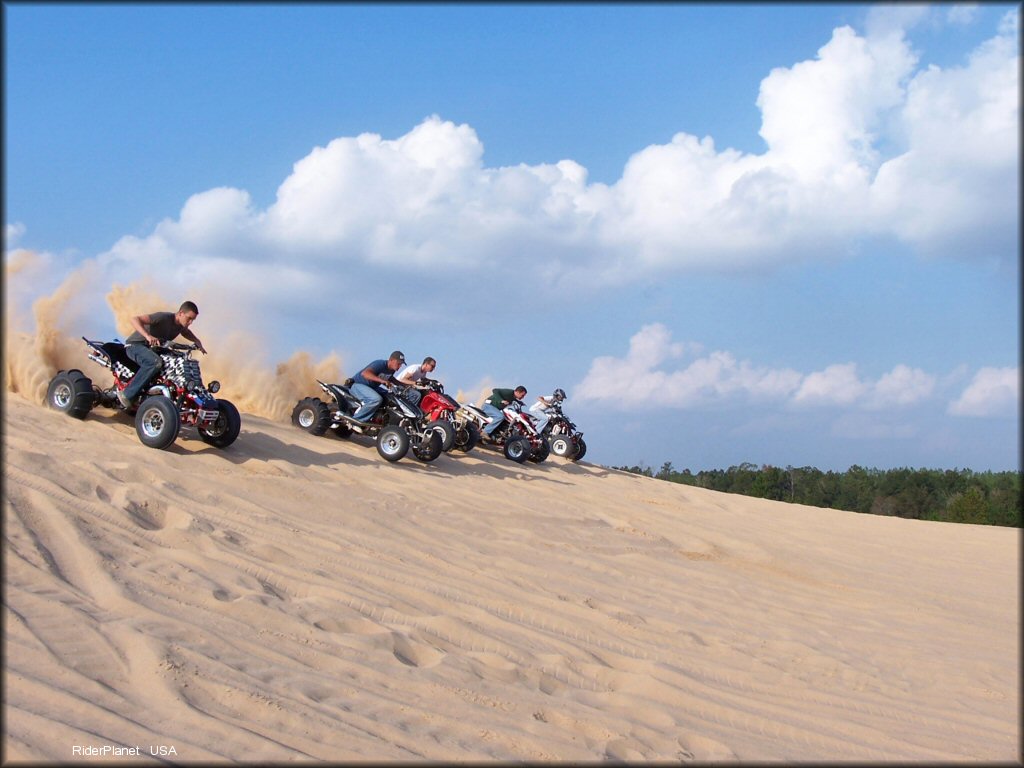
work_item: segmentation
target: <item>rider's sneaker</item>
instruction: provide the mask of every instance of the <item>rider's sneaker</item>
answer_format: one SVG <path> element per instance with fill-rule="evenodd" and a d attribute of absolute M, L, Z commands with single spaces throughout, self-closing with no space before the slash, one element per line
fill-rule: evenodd
<path fill-rule="evenodd" d="M 123 390 L 116 390 L 116 396 L 119 402 L 126 410 L 131 408 L 132 404 L 130 400 L 126 397 Z"/>

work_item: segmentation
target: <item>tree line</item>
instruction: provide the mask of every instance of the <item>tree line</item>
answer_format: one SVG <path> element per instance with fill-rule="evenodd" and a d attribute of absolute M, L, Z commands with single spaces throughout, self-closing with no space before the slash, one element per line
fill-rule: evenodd
<path fill-rule="evenodd" d="M 844 472 L 822 471 L 813 467 L 778 467 L 745 463 L 724 470 L 678 471 L 668 461 L 656 472 L 645 466 L 621 466 L 614 469 L 707 489 L 793 503 L 858 512 L 915 519 L 1014 527 L 1022 528 L 1021 477 L 1019 472 L 977 472 L 967 469 L 942 470 L 901 468 L 884 470 L 868 469 L 855 465 Z"/>

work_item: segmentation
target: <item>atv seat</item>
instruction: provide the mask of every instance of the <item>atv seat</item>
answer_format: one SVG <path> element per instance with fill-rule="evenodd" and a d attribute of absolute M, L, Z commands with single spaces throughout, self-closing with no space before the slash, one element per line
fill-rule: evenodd
<path fill-rule="evenodd" d="M 90 346 L 106 355 L 113 362 L 120 363 L 126 367 L 134 373 L 138 371 L 139 365 L 126 356 L 124 343 L 115 342 L 106 342 L 102 343 L 85 339 Z"/>
<path fill-rule="evenodd" d="M 337 384 L 326 384 L 332 391 L 336 397 L 341 397 L 343 398 L 348 397 L 350 398 L 354 396 L 347 389 L 347 388 Z"/>

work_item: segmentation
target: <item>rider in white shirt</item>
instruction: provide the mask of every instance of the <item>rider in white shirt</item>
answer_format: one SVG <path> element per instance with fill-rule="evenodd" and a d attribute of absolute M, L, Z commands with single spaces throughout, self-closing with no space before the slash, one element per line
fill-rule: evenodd
<path fill-rule="evenodd" d="M 422 396 L 421 392 L 414 387 L 417 381 L 433 372 L 436 367 L 436 360 L 428 355 L 421 364 L 410 364 L 401 369 L 393 378 L 400 383 L 411 387 L 402 396 L 409 402 L 417 406 Z"/>
<path fill-rule="evenodd" d="M 540 396 L 537 401 L 529 407 L 529 411 L 536 417 L 536 428 L 538 433 L 542 433 L 544 428 L 549 420 L 550 409 L 554 404 L 563 402 L 566 396 L 564 390 L 558 388 L 549 396 Z"/>

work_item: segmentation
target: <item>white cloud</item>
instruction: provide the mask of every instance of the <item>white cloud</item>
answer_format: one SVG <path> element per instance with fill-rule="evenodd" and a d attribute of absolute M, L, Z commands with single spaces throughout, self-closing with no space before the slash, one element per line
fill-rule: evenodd
<path fill-rule="evenodd" d="M 1004 17 L 1001 34 L 984 43 L 971 55 L 966 66 L 945 70 L 932 66 L 916 74 L 908 84 L 905 101 L 897 117 L 899 132 L 908 150 L 881 165 L 873 189 L 873 202 L 878 228 L 929 251 L 961 251 L 966 258 L 1000 256 L 1006 260 L 1016 251 L 1017 221 L 1019 210 L 1019 136 L 1020 130 L 1019 41 L 1015 31 L 1020 16 L 1016 10 Z"/>
<path fill-rule="evenodd" d="M 859 379 L 856 372 L 856 363 L 830 365 L 822 371 L 812 373 L 806 376 L 793 397 L 794 403 L 805 405 L 850 405 L 868 391 L 868 386 Z"/>
<path fill-rule="evenodd" d="M 625 410 L 643 407 L 689 408 L 708 405 L 748 402 L 772 403 L 793 408 L 836 408 L 861 412 L 905 409 L 926 402 L 935 394 L 938 377 L 901 363 L 874 381 L 862 379 L 853 362 L 829 365 L 822 370 L 804 374 L 789 368 L 771 368 L 740 360 L 726 350 L 704 354 L 699 344 L 673 342 L 670 331 L 662 324 L 654 323 L 643 327 L 632 337 L 625 357 L 602 356 L 594 359 L 585 377 L 573 390 L 574 398 L 602 403 L 614 409 Z"/>
<path fill-rule="evenodd" d="M 958 399 L 949 404 L 948 412 L 953 415 L 981 417 L 1015 415 L 1019 413 L 1021 392 L 1020 371 L 1017 367 L 998 368 L 988 367 L 980 369 Z"/>
<path fill-rule="evenodd" d="M 505 292 L 525 298 L 564 286 L 598 290 L 675 271 L 775 264 L 786 260 L 831 258 L 855 250 L 858 238 L 898 238 L 921 250 L 965 257 L 1016 259 L 1019 193 L 1019 13 L 1010 11 L 996 34 L 958 68 L 921 67 L 902 31 L 919 20 L 920 8 L 872 8 L 867 34 L 839 27 L 813 59 L 771 71 L 762 81 L 757 99 L 767 148 L 761 155 L 716 148 L 713 138 L 677 133 L 668 144 L 643 147 L 629 159 L 615 185 L 588 183 L 586 169 L 569 159 L 553 164 L 485 167 L 483 143 L 471 126 L 431 116 L 395 140 L 370 133 L 335 139 L 297 161 L 269 207 L 258 209 L 244 189 L 212 189 L 189 197 L 177 218 L 162 221 L 147 238 L 124 237 L 100 260 L 122 280 L 146 271 L 182 281 L 223 270 L 239 300 L 275 304 L 277 309 L 331 295 L 341 289 L 412 273 L 420 290 L 433 284 L 476 300 L 472 287 L 507 263 L 544 279 L 507 284 Z M 346 308 L 368 300 L 350 290 Z"/>
<path fill-rule="evenodd" d="M 952 24 L 959 25 L 968 25 L 973 23 L 977 17 L 979 7 L 977 3 L 969 4 L 957 4 L 953 5 L 948 9 L 947 16 L 948 21 Z"/>
<path fill-rule="evenodd" d="M 859 409 L 876 410 L 910 407 L 927 399 L 935 392 L 936 377 L 923 371 L 900 363 L 876 381 L 863 380 L 858 376 L 856 363 L 833 364 L 818 372 L 814 372 L 806 376 L 792 399 L 793 404 L 800 406 L 855 406 Z"/>
<path fill-rule="evenodd" d="M 582 400 L 600 401 L 620 410 L 642 407 L 663 407 L 686 408 L 705 403 L 736 398 L 751 400 L 776 399 L 784 397 L 795 388 L 800 375 L 793 371 L 755 367 L 747 361 L 739 361 L 729 352 L 716 351 L 694 360 L 681 370 L 669 371 L 657 369 L 665 362 L 682 358 L 687 351 L 697 351 L 699 346 L 672 342 L 670 332 L 660 323 L 645 326 L 630 339 L 629 350 L 625 358 L 603 357 L 595 359 L 583 381 L 573 389 L 573 397 Z"/>
<path fill-rule="evenodd" d="M 875 382 L 867 399 L 866 408 L 879 409 L 895 406 L 909 406 L 926 399 L 935 391 L 936 377 L 921 370 L 901 364 Z"/>

